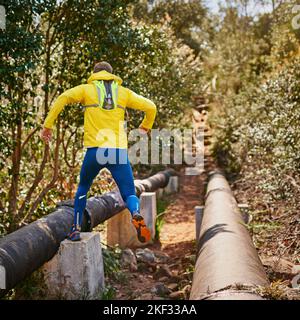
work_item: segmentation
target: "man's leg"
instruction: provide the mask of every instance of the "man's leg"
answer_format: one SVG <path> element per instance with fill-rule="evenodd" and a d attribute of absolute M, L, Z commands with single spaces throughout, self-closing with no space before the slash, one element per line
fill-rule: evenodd
<path fill-rule="evenodd" d="M 127 154 L 127 150 L 123 149 L 117 149 L 117 163 L 107 165 L 107 167 L 111 173 L 120 191 L 122 197 L 126 205 L 132 216 L 132 221 L 137 231 L 139 240 L 142 242 L 148 242 L 151 238 L 150 230 L 146 226 L 143 218 L 140 214 L 140 203 L 139 199 L 136 195 L 132 170 Z M 126 156 L 125 161 L 119 162 L 119 156 L 124 158 Z"/>
<path fill-rule="evenodd" d="M 80 174 L 80 180 L 78 188 L 76 193 L 74 207 L 74 224 L 71 231 L 69 235 L 69 239 L 75 241 L 80 240 L 80 230 L 82 223 L 83 213 L 85 209 L 86 205 L 87 198 L 87 194 L 91 186 L 94 179 L 97 175 L 103 166 L 98 163 L 96 157 L 97 148 L 88 148 L 85 155 Z"/>

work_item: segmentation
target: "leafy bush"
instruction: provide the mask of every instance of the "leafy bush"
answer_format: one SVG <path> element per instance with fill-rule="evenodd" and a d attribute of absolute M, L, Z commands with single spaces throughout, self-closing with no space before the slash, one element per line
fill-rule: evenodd
<path fill-rule="evenodd" d="M 267 178 L 260 187 L 271 192 L 279 199 L 284 199 L 292 197 L 300 177 L 300 141 L 299 137 L 300 113 L 300 90 L 299 83 L 300 75 L 299 58 L 295 58 L 285 68 L 262 85 L 258 90 L 251 89 L 238 95 L 227 103 L 223 115 L 222 130 L 217 130 L 216 142 L 214 148 L 214 152 L 219 161 L 227 168 L 228 173 L 237 174 L 243 165 L 250 166 L 254 164 L 261 168 L 260 174 Z"/>
<path fill-rule="evenodd" d="M 85 82 L 89 76 L 95 61 L 106 60 L 111 62 L 116 73 L 122 77 L 125 85 L 135 91 L 152 99 L 158 105 L 158 114 L 155 125 L 160 127 L 176 125 L 175 119 L 182 117 L 186 108 L 192 104 L 191 95 L 200 91 L 201 63 L 190 47 L 177 38 L 172 28 L 139 21 L 133 16 L 132 9 L 137 4 L 136 0 L 101 1 L 97 2 L 86 0 L 82 2 L 66 1 L 9 0 L 4 3 L 7 13 L 7 23 L 6 30 L 0 30 L 0 72 L 1 76 L 0 97 L 0 222 L 0 233 L 12 231 L 48 212 L 48 207 L 61 200 L 73 197 L 76 189 L 82 155 L 82 112 L 78 107 L 66 108 L 57 123 L 53 141 L 49 147 L 44 145 L 39 136 L 42 123 L 54 100 L 65 90 Z M 129 128 L 136 127 L 140 122 L 143 114 L 128 111 Z M 96 190 L 104 191 L 111 185 L 107 183 Z"/>

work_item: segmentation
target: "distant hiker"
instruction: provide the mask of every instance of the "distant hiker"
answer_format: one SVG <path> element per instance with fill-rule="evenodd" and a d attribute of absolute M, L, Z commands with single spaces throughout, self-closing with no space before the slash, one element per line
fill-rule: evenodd
<path fill-rule="evenodd" d="M 141 133 L 146 134 L 152 127 L 156 114 L 156 107 L 154 103 L 147 99 L 122 86 L 122 79 L 112 73 L 113 69 L 108 62 L 99 62 L 94 67 L 94 72 L 89 78 L 87 84 L 80 85 L 66 91 L 57 98 L 45 120 L 43 129 L 40 136 L 47 144 L 51 140 L 53 123 L 66 105 L 78 103 L 85 107 L 84 116 L 84 146 L 87 148 L 81 169 L 79 185 L 75 196 L 74 213 L 74 223 L 68 236 L 71 241 L 79 241 L 83 214 L 86 206 L 87 194 L 92 184 L 94 179 L 102 168 L 108 168 L 118 186 L 122 197 L 132 215 L 132 222 L 137 231 L 138 238 L 142 243 L 150 240 L 150 231 L 145 224 L 144 220 L 140 213 L 140 204 L 135 192 L 132 169 L 128 158 L 127 147 L 127 137 L 124 126 L 124 116 L 126 107 L 143 111 L 145 115 L 139 128 Z"/>

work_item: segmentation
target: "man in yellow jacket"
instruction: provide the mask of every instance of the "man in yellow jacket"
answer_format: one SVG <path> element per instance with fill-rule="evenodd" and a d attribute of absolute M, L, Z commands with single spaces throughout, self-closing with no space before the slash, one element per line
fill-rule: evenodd
<path fill-rule="evenodd" d="M 153 102 L 122 86 L 122 79 L 112 73 L 113 69 L 108 62 L 100 62 L 95 65 L 93 73 L 88 80 L 87 84 L 80 85 L 66 91 L 57 98 L 45 120 L 41 137 L 47 144 L 51 140 L 53 124 L 64 107 L 71 104 L 78 103 L 84 106 L 84 145 L 87 149 L 81 169 L 79 186 L 76 193 L 74 207 L 74 222 L 68 238 L 73 241 L 79 241 L 83 213 L 85 209 L 87 193 L 100 170 L 105 167 L 110 171 L 118 186 L 123 199 L 132 215 L 132 221 L 137 231 L 138 238 L 142 242 L 150 241 L 150 232 L 140 214 L 140 204 L 135 192 L 132 170 L 128 157 L 124 115 L 127 107 L 142 111 L 146 114 L 139 128 L 141 133 L 145 134 L 152 128 L 156 114 L 156 107 Z"/>

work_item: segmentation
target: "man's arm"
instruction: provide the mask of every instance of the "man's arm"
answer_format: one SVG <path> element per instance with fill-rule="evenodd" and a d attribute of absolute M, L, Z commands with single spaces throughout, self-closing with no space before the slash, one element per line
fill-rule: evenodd
<path fill-rule="evenodd" d="M 50 110 L 44 122 L 43 129 L 41 133 L 41 138 L 45 141 L 43 142 L 47 143 L 51 140 L 52 134 L 52 128 L 54 124 L 55 121 L 66 105 L 76 103 L 82 103 L 83 101 L 84 96 L 83 91 L 83 85 L 79 85 L 79 86 L 73 88 L 66 91 L 58 97 L 53 105 Z"/>
<path fill-rule="evenodd" d="M 129 97 L 127 103 L 127 107 L 134 109 L 140 110 L 145 112 L 145 116 L 142 122 L 139 127 L 141 129 L 147 131 L 151 130 L 152 127 L 156 116 L 157 110 L 156 105 L 150 100 L 137 94 L 132 91 L 128 89 L 129 93 Z"/>

